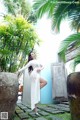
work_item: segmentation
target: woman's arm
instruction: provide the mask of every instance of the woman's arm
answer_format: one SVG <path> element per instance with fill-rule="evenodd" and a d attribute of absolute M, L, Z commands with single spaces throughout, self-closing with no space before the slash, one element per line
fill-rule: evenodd
<path fill-rule="evenodd" d="M 37 67 L 36 70 L 38 72 L 39 72 L 45 68 L 41 65 L 39 66 L 41 67 Z"/>
<path fill-rule="evenodd" d="M 44 69 L 43 65 L 40 65 L 40 69 L 43 70 Z"/>
<path fill-rule="evenodd" d="M 26 65 L 17 71 L 19 73 L 23 72 L 24 70 L 28 68 L 31 64 L 31 62 L 28 62 L 27 65 Z"/>

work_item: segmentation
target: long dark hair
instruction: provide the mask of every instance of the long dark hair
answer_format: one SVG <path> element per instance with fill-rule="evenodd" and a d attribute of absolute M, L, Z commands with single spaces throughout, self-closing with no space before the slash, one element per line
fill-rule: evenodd
<path fill-rule="evenodd" d="M 28 56 L 28 62 L 34 59 L 32 57 L 31 54 L 31 53 L 34 51 L 31 51 Z M 29 72 L 33 71 L 33 67 L 31 65 L 28 69 Z"/>
<path fill-rule="evenodd" d="M 31 51 L 28 56 L 28 62 L 34 59 L 32 57 L 31 54 L 31 53 L 34 51 Z"/>

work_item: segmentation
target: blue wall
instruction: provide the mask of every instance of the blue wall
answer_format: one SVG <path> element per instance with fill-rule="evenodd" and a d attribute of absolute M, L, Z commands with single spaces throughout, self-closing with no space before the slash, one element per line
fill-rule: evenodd
<path fill-rule="evenodd" d="M 49 104 L 53 102 L 52 95 L 52 84 L 51 71 L 51 65 L 49 64 L 47 64 L 45 68 L 44 69 L 43 71 L 42 69 L 41 76 L 47 81 L 47 85 L 43 88 L 41 90 L 41 104 Z"/>

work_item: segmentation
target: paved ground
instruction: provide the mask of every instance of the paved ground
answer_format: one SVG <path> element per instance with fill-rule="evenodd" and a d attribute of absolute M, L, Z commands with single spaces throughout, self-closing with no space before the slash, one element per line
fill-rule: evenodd
<path fill-rule="evenodd" d="M 70 120 L 70 114 L 69 103 L 68 102 L 64 102 L 60 104 L 53 104 L 45 105 L 39 104 L 38 107 L 38 111 L 39 115 L 35 115 L 35 113 L 31 111 L 31 109 L 29 107 L 25 106 L 21 103 L 17 103 L 17 105 L 15 111 L 15 115 L 13 119 L 14 120 Z"/>

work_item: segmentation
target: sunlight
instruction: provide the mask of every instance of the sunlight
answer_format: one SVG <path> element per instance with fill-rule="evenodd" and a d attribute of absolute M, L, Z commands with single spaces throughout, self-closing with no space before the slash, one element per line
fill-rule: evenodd
<path fill-rule="evenodd" d="M 38 58 L 42 63 L 43 61 L 43 64 L 51 63 L 56 62 L 58 61 L 57 54 L 58 53 L 60 44 L 62 40 L 69 36 L 72 32 L 69 27 L 68 21 L 63 21 L 62 25 L 61 23 L 60 33 L 56 34 L 55 35 L 54 31 L 51 30 L 51 20 L 49 19 L 47 19 L 46 15 L 41 18 L 43 19 L 39 19 L 36 26 L 36 30 L 39 36 L 42 41 L 41 45 L 39 47 L 37 46 L 36 48 L 39 54 Z"/>

